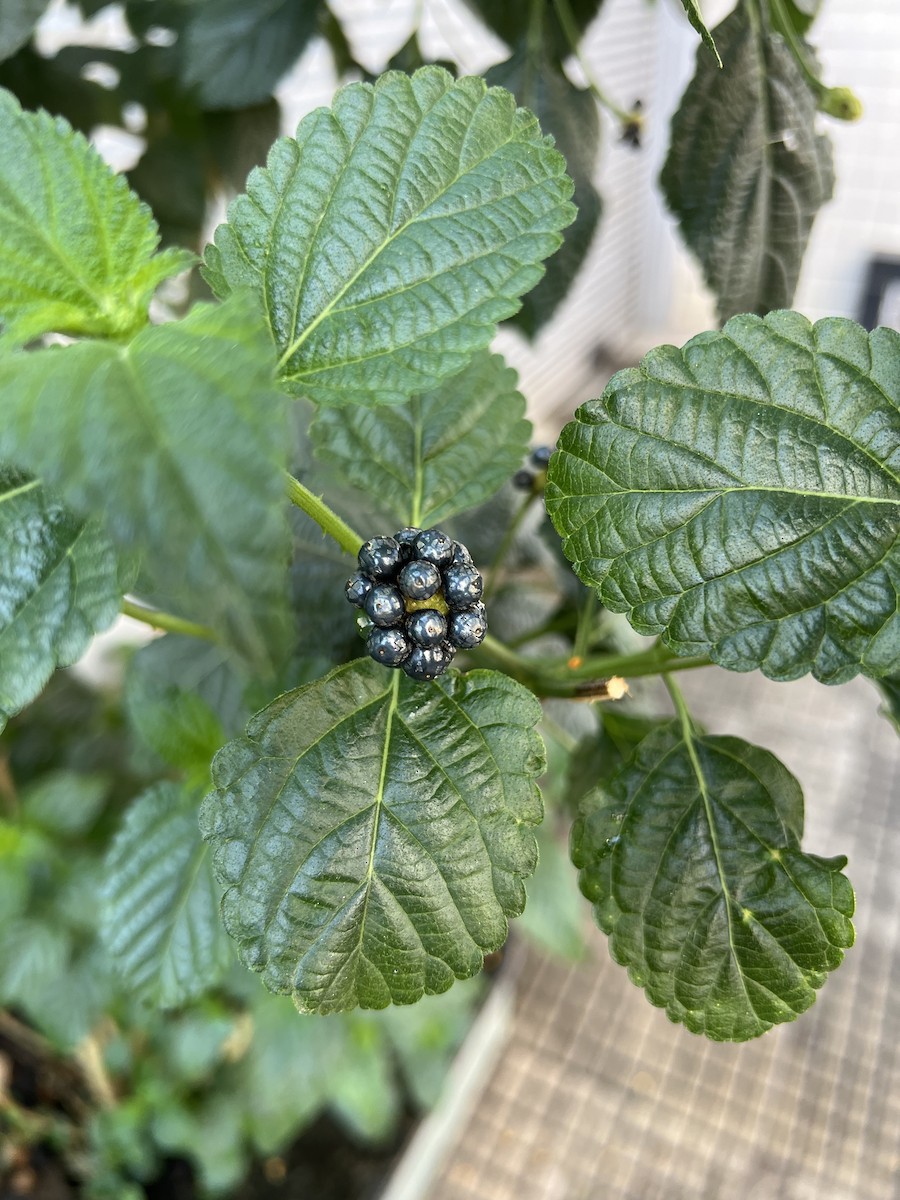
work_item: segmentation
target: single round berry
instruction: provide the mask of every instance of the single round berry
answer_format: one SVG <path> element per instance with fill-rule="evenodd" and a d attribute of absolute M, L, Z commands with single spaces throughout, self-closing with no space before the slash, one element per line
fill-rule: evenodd
<path fill-rule="evenodd" d="M 555 449 L 551 446 L 543 445 L 535 448 L 530 455 L 530 462 L 533 467 L 540 470 L 545 470 Z"/>
<path fill-rule="evenodd" d="M 364 543 L 357 554 L 360 571 L 374 579 L 387 580 L 393 578 L 400 565 L 400 546 L 393 537 L 374 537 Z"/>
<path fill-rule="evenodd" d="M 400 628 L 375 628 L 370 633 L 367 642 L 367 651 L 374 660 L 388 667 L 398 667 L 408 658 L 412 648 L 410 641 Z"/>
<path fill-rule="evenodd" d="M 393 534 L 394 538 L 398 543 L 400 547 L 400 556 L 401 564 L 405 564 L 416 557 L 414 542 L 421 530 L 416 527 L 406 527 Z"/>
<path fill-rule="evenodd" d="M 513 486 L 517 489 L 523 491 L 532 491 L 534 483 L 535 477 L 533 472 L 527 468 L 519 469 L 513 476 L 512 479 Z"/>
<path fill-rule="evenodd" d="M 432 562 L 418 559 L 407 564 L 402 570 L 398 578 L 398 584 L 404 596 L 413 600 L 423 600 L 431 597 L 440 589 L 441 579 L 439 570 Z"/>
<path fill-rule="evenodd" d="M 452 614 L 448 623 L 449 631 L 449 638 L 452 644 L 461 649 L 471 649 L 479 645 L 483 640 L 487 632 L 487 623 L 484 604 L 478 603 L 468 608 L 457 611 Z"/>
<path fill-rule="evenodd" d="M 370 578 L 360 572 L 356 572 L 346 581 L 345 592 L 347 600 L 356 607 L 362 607 L 368 594 L 372 590 L 373 584 Z"/>
<path fill-rule="evenodd" d="M 440 567 L 448 565 L 451 561 L 454 551 L 454 542 L 447 534 L 437 528 L 433 528 L 420 532 L 414 542 L 416 553 L 419 559 L 423 559 L 431 562 Z"/>
<path fill-rule="evenodd" d="M 451 561 L 451 565 L 460 565 L 473 566 L 473 559 L 467 547 L 461 543 L 458 542 L 454 544 L 453 555 Z"/>
<path fill-rule="evenodd" d="M 483 590 L 483 579 L 479 572 L 473 567 L 465 565 L 455 565 L 447 568 L 443 575 L 444 589 L 444 596 L 450 608 L 463 608 L 468 607 L 480 600 Z"/>
<path fill-rule="evenodd" d="M 442 644 L 434 647 L 424 647 L 414 646 L 408 657 L 402 664 L 402 668 L 409 677 L 415 680 L 422 681 L 434 679 L 444 671 L 449 663 L 450 659 Z"/>
<path fill-rule="evenodd" d="M 408 617 L 406 627 L 409 636 L 415 644 L 424 647 L 434 646 L 440 643 L 447 635 L 447 622 L 441 613 L 432 609 L 424 609 L 416 612 Z"/>
<path fill-rule="evenodd" d="M 384 584 L 375 585 L 365 599 L 364 606 L 366 612 L 375 625 L 382 627 L 388 627 L 398 624 L 405 612 L 403 598 L 395 586 Z"/>

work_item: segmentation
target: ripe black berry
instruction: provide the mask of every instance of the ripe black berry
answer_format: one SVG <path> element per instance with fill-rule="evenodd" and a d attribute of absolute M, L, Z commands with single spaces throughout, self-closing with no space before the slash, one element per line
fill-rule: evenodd
<path fill-rule="evenodd" d="M 439 589 L 441 582 L 440 572 L 432 562 L 417 559 L 405 566 L 400 573 L 398 580 L 399 587 L 404 596 L 413 600 L 422 600 L 431 598 Z"/>
<path fill-rule="evenodd" d="M 406 628 L 410 639 L 417 645 L 424 647 L 430 647 L 438 644 L 447 636 L 447 622 L 440 612 L 430 609 L 423 609 L 414 613 L 408 618 Z"/>
<path fill-rule="evenodd" d="M 471 554 L 465 546 L 458 542 L 454 544 L 453 555 L 451 561 L 451 565 L 459 565 L 474 566 Z"/>
<path fill-rule="evenodd" d="M 542 470 L 546 468 L 555 449 L 551 446 L 543 445 L 535 448 L 531 453 L 529 461 L 534 468 Z"/>
<path fill-rule="evenodd" d="M 379 584 L 374 586 L 365 599 L 364 606 L 366 612 L 375 625 L 382 627 L 388 627 L 398 624 L 405 612 L 405 607 L 403 598 L 397 588 L 386 584 Z"/>
<path fill-rule="evenodd" d="M 398 667 L 408 658 L 412 648 L 411 643 L 400 628 L 373 628 L 367 640 L 367 651 L 374 660 L 388 667 Z"/>
<path fill-rule="evenodd" d="M 487 632 L 487 623 L 484 605 L 479 602 L 468 608 L 457 611 L 451 614 L 448 622 L 449 638 L 452 644 L 462 649 L 472 649 L 482 642 Z"/>
<path fill-rule="evenodd" d="M 368 593 L 372 590 L 373 584 L 371 580 L 360 572 L 355 572 L 347 581 L 345 587 L 345 593 L 348 601 L 356 607 L 362 607 Z"/>
<path fill-rule="evenodd" d="M 410 561 L 416 556 L 413 543 L 418 535 L 421 531 L 417 528 L 413 527 L 406 527 L 393 534 L 394 538 L 398 543 L 400 547 L 400 558 L 402 564 Z"/>
<path fill-rule="evenodd" d="M 450 564 L 454 552 L 454 542 L 447 534 L 437 528 L 433 528 L 419 533 L 414 542 L 417 558 L 428 560 L 440 568 Z"/>
<path fill-rule="evenodd" d="M 533 472 L 527 468 L 522 468 L 515 473 L 512 479 L 513 485 L 518 490 L 531 492 L 533 488 L 535 477 Z"/>
<path fill-rule="evenodd" d="M 446 669 L 452 657 L 447 651 L 445 644 L 432 647 L 424 647 L 414 646 L 409 655 L 402 665 L 404 672 L 412 679 L 421 681 L 434 679 Z"/>
<path fill-rule="evenodd" d="M 444 590 L 445 599 L 451 608 L 461 608 L 468 607 L 480 600 L 483 590 L 483 578 L 474 567 L 463 565 L 449 567 L 443 574 Z"/>
<path fill-rule="evenodd" d="M 365 542 L 358 552 L 358 560 L 360 571 L 371 578 L 385 580 L 393 578 L 400 565 L 400 546 L 393 537 L 375 537 Z"/>

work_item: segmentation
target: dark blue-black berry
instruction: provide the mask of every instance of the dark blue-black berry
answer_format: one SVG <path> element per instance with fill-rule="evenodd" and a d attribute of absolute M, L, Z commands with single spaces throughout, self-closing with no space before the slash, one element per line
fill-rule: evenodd
<path fill-rule="evenodd" d="M 400 555 L 401 563 L 405 563 L 411 561 L 416 555 L 414 547 L 414 542 L 421 530 L 415 527 L 406 527 L 393 534 L 394 538 L 398 543 L 400 547 Z"/>
<path fill-rule="evenodd" d="M 452 608 L 461 608 L 468 607 L 480 600 L 483 590 L 483 578 L 474 567 L 465 565 L 449 566 L 443 574 L 444 594 L 447 604 Z"/>
<path fill-rule="evenodd" d="M 404 672 L 412 679 L 421 681 L 434 679 L 446 669 L 452 657 L 445 643 L 434 647 L 424 647 L 414 646 L 409 655 L 402 665 Z"/>
<path fill-rule="evenodd" d="M 545 470 L 555 449 L 551 446 L 543 445 L 535 448 L 530 455 L 530 462 L 533 467 L 539 470 Z"/>
<path fill-rule="evenodd" d="M 440 612 L 430 609 L 422 609 L 408 616 L 406 627 L 408 635 L 415 644 L 424 647 L 434 646 L 444 640 L 447 634 L 447 622 Z"/>
<path fill-rule="evenodd" d="M 468 549 L 460 543 L 455 543 L 453 554 L 451 561 L 451 565 L 460 565 L 473 566 L 473 559 Z"/>
<path fill-rule="evenodd" d="M 455 543 L 447 534 L 437 528 L 433 528 L 420 532 L 414 542 L 417 557 L 431 562 L 440 568 L 449 565 L 453 556 Z"/>
<path fill-rule="evenodd" d="M 535 476 L 533 472 L 527 468 L 522 468 L 515 473 L 512 479 L 513 486 L 517 489 L 523 491 L 532 491 L 534 486 Z"/>
<path fill-rule="evenodd" d="M 484 639 L 488 629 L 484 604 L 477 603 L 468 608 L 460 610 L 451 614 L 448 623 L 449 638 L 452 644 L 461 649 L 471 649 L 479 645 Z"/>
<path fill-rule="evenodd" d="M 431 562 L 418 559 L 404 566 L 398 578 L 398 584 L 403 595 L 412 600 L 422 600 L 431 598 L 439 589 L 441 582 L 441 577 L 438 568 Z"/>
<path fill-rule="evenodd" d="M 400 566 L 400 545 L 393 537 L 374 537 L 365 542 L 358 552 L 358 562 L 360 571 L 374 579 L 385 580 L 392 579 Z"/>
<path fill-rule="evenodd" d="M 412 648 L 410 641 L 400 628 L 375 628 L 370 633 L 367 642 L 367 651 L 374 660 L 388 667 L 398 667 L 408 658 Z"/>
<path fill-rule="evenodd" d="M 398 624 L 405 613 L 405 608 L 403 598 L 396 587 L 385 584 L 379 584 L 374 586 L 365 599 L 364 606 L 366 612 L 375 625 L 382 627 L 387 627 Z"/>
<path fill-rule="evenodd" d="M 362 607 L 368 593 L 372 590 L 373 584 L 371 580 L 360 572 L 356 572 L 346 581 L 345 592 L 347 600 L 356 607 Z"/>

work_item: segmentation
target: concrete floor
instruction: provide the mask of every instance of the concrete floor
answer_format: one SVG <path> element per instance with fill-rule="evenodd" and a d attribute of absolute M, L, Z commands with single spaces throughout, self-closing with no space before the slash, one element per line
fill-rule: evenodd
<path fill-rule="evenodd" d="M 603 935 L 595 929 L 591 962 L 573 968 L 531 953 L 522 975 L 517 1013 L 507 1051 L 431 1192 L 432 1200 L 884 1200 L 900 1197 L 900 742 L 877 711 L 878 695 L 866 682 L 828 689 L 809 679 L 777 686 L 757 674 L 740 677 L 712 669 L 683 676 L 683 687 L 693 710 L 711 732 L 737 733 L 774 751 L 801 780 L 807 801 L 805 849 L 827 855 L 846 853 L 857 894 L 857 942 L 807 1014 L 745 1046 L 710 1044 L 669 1023 L 663 1012 L 651 1007 L 609 957 Z"/>

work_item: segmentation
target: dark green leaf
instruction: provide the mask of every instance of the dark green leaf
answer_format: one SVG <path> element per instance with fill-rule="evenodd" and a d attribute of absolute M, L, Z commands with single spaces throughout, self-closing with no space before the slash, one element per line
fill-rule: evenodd
<path fill-rule="evenodd" d="M 572 836 L 572 854 L 584 894 L 592 901 L 597 922 L 610 937 L 610 952 L 654 1004 L 665 1008 L 671 1019 L 715 1040 L 746 1041 L 804 1012 L 853 939 L 853 891 L 842 871 L 846 858 L 825 859 L 802 853 L 803 799 L 797 781 L 772 754 L 735 738 L 702 736 L 674 723 L 646 737 L 629 763 L 605 786 L 587 798 Z"/>
<path fill-rule="evenodd" d="M 684 9 L 692 26 L 700 35 L 703 42 L 715 57 L 718 67 L 722 68 L 723 64 L 718 52 L 714 38 L 704 23 L 698 0 L 681 0 Z"/>
<path fill-rule="evenodd" d="M 511 4 L 508 0 L 465 0 L 466 5 L 483 20 L 487 26 L 512 48 L 530 32 L 533 41 L 543 41 L 547 51 L 559 65 L 574 49 L 557 14 L 563 5 L 574 35 L 579 40 L 596 17 L 602 5 L 602 0 L 535 0 L 526 5 Z"/>
<path fill-rule="evenodd" d="M 561 249 L 549 260 L 545 276 L 525 298 L 514 320 L 530 338 L 547 322 L 566 295 L 591 245 L 603 205 L 593 183 L 600 138 L 600 125 L 596 101 L 589 91 L 574 87 L 552 56 L 549 37 L 528 38 L 518 44 L 512 57 L 489 72 L 486 78 L 490 84 L 502 86 L 513 93 L 519 103 L 535 114 L 544 130 L 553 137 L 567 164 L 567 170 L 575 185 L 573 200 L 577 209 L 576 219 L 567 231 Z M 554 20 L 548 11 L 547 22 Z"/>
<path fill-rule="evenodd" d="M 560 245 L 560 230 L 574 218 L 564 162 L 526 111 L 517 111 L 512 96 L 473 77 L 457 81 L 437 67 L 427 67 L 410 77 L 391 71 L 374 84 L 352 84 L 337 92 L 331 109 L 319 109 L 300 122 L 295 139 L 282 137 L 272 149 L 266 169 L 251 172 L 246 196 L 237 197 L 206 256 L 205 276 L 218 297 L 248 284 L 262 300 L 280 360 L 279 379 L 288 391 L 325 403 L 397 403 L 429 389 L 458 370 L 491 340 L 497 322 L 516 311 L 519 297 L 540 279 L 542 261 Z"/>
<path fill-rule="evenodd" d="M 180 76 L 185 86 L 194 88 L 199 104 L 208 109 L 234 109 L 261 103 L 269 98 L 279 80 L 299 57 L 317 26 L 319 4 L 314 0 L 204 0 L 192 6 L 188 22 L 180 40 Z"/>
<path fill-rule="evenodd" d="M 721 320 L 741 311 L 763 313 L 791 304 L 809 232 L 818 209 L 831 196 L 833 181 L 830 142 L 816 131 L 816 99 L 783 39 L 762 29 L 754 4 L 741 4 L 714 32 L 725 67 L 724 71 L 702 50 L 698 52 L 696 73 L 673 120 L 670 151 L 660 179 L 665 197 L 680 224 L 685 241 L 699 259 L 708 285 L 716 295 Z"/>
<path fill-rule="evenodd" d="M 163 607 L 181 608 L 223 632 L 247 657 L 263 663 L 278 648 L 285 629 L 285 579 L 289 548 L 281 472 L 287 458 L 284 400 L 271 390 L 271 349 L 248 298 L 236 297 L 224 306 L 196 306 L 184 320 L 143 330 L 129 345 L 93 342 L 8 354 L 0 363 L 0 398 L 6 422 L 0 429 L 0 453 L 37 471 L 76 508 L 103 514 L 109 531 L 125 547 L 146 550 L 145 567 L 158 586 Z"/>
<path fill-rule="evenodd" d="M 601 399 L 584 405 L 565 429 L 548 473 L 547 508 L 578 574 L 612 611 L 625 612 L 639 632 L 659 634 L 679 655 L 708 653 L 722 666 L 736 670 L 762 669 L 772 679 L 791 679 L 810 671 L 823 682 L 842 683 L 860 671 L 875 678 L 900 671 L 900 618 L 896 606 L 900 577 L 900 480 L 897 469 L 900 440 L 900 334 L 884 328 L 868 334 L 851 320 L 827 319 L 813 325 L 795 312 L 733 318 L 721 333 L 700 334 L 683 348 L 656 348 L 639 366 L 616 374 Z"/>
<path fill-rule="evenodd" d="M 107 855 L 101 927 L 103 941 L 129 987 L 149 1002 L 164 1007 L 176 1007 L 217 983 L 230 962 L 230 947 L 219 917 L 217 891 L 210 868 L 208 851 L 198 832 L 195 803 L 174 783 L 165 782 L 150 788 L 132 803 Z"/>
<path fill-rule="evenodd" d="M 3 0 L 0 10 L 0 60 L 8 58 L 28 42 L 35 26 L 46 8 L 50 0 Z"/>
<path fill-rule="evenodd" d="M 877 686 L 882 695 L 885 702 L 879 710 L 891 723 L 900 735 L 900 676 L 877 680 Z"/>
<path fill-rule="evenodd" d="M 335 466 L 348 482 L 364 490 L 399 525 L 431 526 L 490 497 L 520 465 L 527 452 L 531 426 L 524 418 L 525 400 L 516 389 L 516 375 L 499 356 L 482 352 L 461 372 L 433 391 L 394 408 L 374 411 L 361 408 L 321 410 L 309 431 L 318 457 Z"/>
<path fill-rule="evenodd" d="M 110 781 L 107 776 L 94 773 L 84 774 L 71 770 L 51 771 L 24 790 L 21 797 L 22 815 L 27 822 L 60 837 L 73 838 L 89 829 L 103 808 L 110 790 Z"/>
<path fill-rule="evenodd" d="M 0 90 L 0 252 L 0 317 L 6 337 L 21 344 L 51 329 L 68 334 L 119 337 L 132 333 L 146 323 L 149 300 L 158 283 L 190 265 L 190 257 L 174 250 L 155 255 L 159 234 L 149 212 L 89 144 L 62 119 L 23 111 L 10 93 Z"/>
<path fill-rule="evenodd" d="M 38 480 L 0 464 L 0 692 L 0 730 L 9 718 L 36 697 L 56 667 L 70 665 L 82 655 L 94 634 L 108 626 L 117 616 L 121 600 L 116 553 L 96 522 L 76 518 L 46 492 Z"/>
<path fill-rule="evenodd" d="M 215 870 L 226 889 L 222 913 L 246 965 L 260 972 L 270 990 L 291 993 L 300 1011 L 325 1012 L 416 1001 L 480 970 L 484 954 L 505 942 L 508 918 L 521 912 L 526 899 L 522 880 L 534 870 L 537 849 L 530 828 L 541 820 L 541 800 L 534 780 L 542 768 L 542 746 L 533 728 L 541 711 L 529 691 L 497 672 L 451 673 L 432 685 L 416 684 L 365 659 L 340 667 L 324 679 L 278 698 L 251 721 L 246 738 L 227 745 L 214 760 L 213 776 L 219 790 L 208 795 L 201 812 L 202 829 L 213 847 Z"/>

